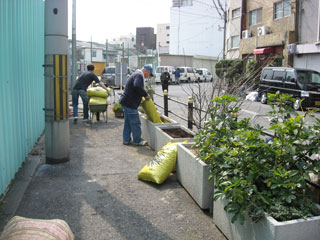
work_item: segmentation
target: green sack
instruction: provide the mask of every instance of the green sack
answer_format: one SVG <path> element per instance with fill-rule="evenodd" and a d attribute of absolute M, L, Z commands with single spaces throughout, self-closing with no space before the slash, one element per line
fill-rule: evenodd
<path fill-rule="evenodd" d="M 88 96 L 93 97 L 98 97 L 107 98 L 108 96 L 108 91 L 107 91 L 101 87 L 91 87 L 93 88 L 88 88 L 87 91 Z"/>
<path fill-rule="evenodd" d="M 151 121 L 153 123 L 162 123 L 159 113 L 158 113 L 154 104 L 152 100 L 153 99 L 148 99 L 150 100 L 143 100 L 141 104 L 147 116 L 147 119 Z"/>
<path fill-rule="evenodd" d="M 177 154 L 177 143 L 173 143 L 169 142 L 168 144 L 163 147 L 150 162 L 149 164 L 145 165 L 138 175 L 138 179 L 146 181 L 155 182 L 153 183 L 161 184 L 165 181 L 174 168 L 175 164 L 176 164 Z"/>
<path fill-rule="evenodd" d="M 90 97 L 89 104 L 90 105 L 98 105 L 107 104 L 107 98 L 97 97 Z"/>

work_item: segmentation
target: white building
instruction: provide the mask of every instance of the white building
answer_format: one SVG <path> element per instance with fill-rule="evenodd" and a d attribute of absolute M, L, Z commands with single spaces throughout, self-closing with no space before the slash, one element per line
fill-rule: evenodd
<path fill-rule="evenodd" d="M 167 24 L 157 24 L 157 31 L 156 40 L 157 50 L 158 50 L 160 54 L 167 53 L 169 53 L 170 35 L 170 23 L 165 23 Z"/>
<path fill-rule="evenodd" d="M 108 43 L 113 44 L 117 44 L 122 45 L 123 42 L 125 48 L 134 49 L 136 48 L 136 36 L 134 34 L 130 33 L 130 34 L 122 36 L 119 37 L 121 38 L 115 38 L 113 39 Z"/>
<path fill-rule="evenodd" d="M 222 57 L 223 45 L 223 20 L 218 13 L 212 0 L 173 0 L 171 10 L 170 37 L 170 43 L 169 50 L 170 54 L 181 55 L 196 55 Z M 225 6 L 225 0 L 220 0 L 224 8 Z"/>
<path fill-rule="evenodd" d="M 225 49 L 226 59 L 234 59 L 239 58 L 239 45 L 241 37 L 240 35 L 241 33 L 241 10 L 242 0 L 229 0 L 228 2 L 227 13 L 226 34 L 226 47 Z M 246 38 L 250 37 L 250 31 L 244 31 L 242 38 Z"/>

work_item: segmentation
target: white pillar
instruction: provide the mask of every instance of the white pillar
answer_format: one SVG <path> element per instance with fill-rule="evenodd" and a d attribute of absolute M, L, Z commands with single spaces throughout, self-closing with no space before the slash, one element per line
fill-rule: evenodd
<path fill-rule="evenodd" d="M 69 127 L 68 112 L 69 108 L 68 99 L 68 61 L 68 36 L 68 0 L 46 0 L 45 3 L 45 84 L 45 133 L 46 155 L 46 162 L 52 164 L 65 162 L 69 160 Z"/>

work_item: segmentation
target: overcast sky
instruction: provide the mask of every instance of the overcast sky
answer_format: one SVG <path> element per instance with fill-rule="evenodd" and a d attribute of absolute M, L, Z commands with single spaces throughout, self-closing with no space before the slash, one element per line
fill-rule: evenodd
<path fill-rule="evenodd" d="M 92 41 L 101 43 L 105 43 L 106 39 L 118 38 L 122 35 L 126 35 L 130 33 L 136 34 L 136 27 L 152 27 L 156 30 L 157 24 L 170 22 L 170 8 L 172 4 L 172 0 L 76 0 L 77 14 L 76 24 L 77 32 L 76 40 L 90 41 L 92 35 Z M 69 31 L 68 35 L 71 40 L 72 36 L 72 4 L 73 0 L 68 0 L 69 6 L 68 5 L 69 15 Z"/>

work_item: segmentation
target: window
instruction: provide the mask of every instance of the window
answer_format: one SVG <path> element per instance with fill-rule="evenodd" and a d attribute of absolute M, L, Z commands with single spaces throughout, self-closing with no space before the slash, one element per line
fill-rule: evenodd
<path fill-rule="evenodd" d="M 145 37 L 145 35 L 141 35 L 140 37 L 141 41 L 144 41 Z"/>
<path fill-rule="evenodd" d="M 290 16 L 291 12 L 291 4 L 290 0 L 285 0 L 278 2 L 274 4 L 274 19 L 279 19 L 285 17 Z"/>
<path fill-rule="evenodd" d="M 169 42 L 171 41 L 166 41 L 167 44 L 171 43 Z"/>
<path fill-rule="evenodd" d="M 282 81 L 283 80 L 285 75 L 285 71 L 274 71 L 273 78 L 273 80 L 277 80 Z"/>
<path fill-rule="evenodd" d="M 288 71 L 287 72 L 285 81 L 288 82 L 292 82 L 292 79 L 295 79 L 295 75 L 294 72 Z"/>
<path fill-rule="evenodd" d="M 240 8 L 239 8 L 232 10 L 232 19 L 233 19 L 240 16 Z"/>
<path fill-rule="evenodd" d="M 271 80 L 272 79 L 273 71 L 270 69 L 265 69 L 263 72 L 262 78 L 265 79 Z"/>
<path fill-rule="evenodd" d="M 262 8 L 258 9 L 256 9 L 252 11 L 249 12 L 249 23 L 250 27 L 252 25 L 261 24 L 262 22 Z"/>
<path fill-rule="evenodd" d="M 167 34 L 167 36 L 170 36 L 170 34 Z"/>
<path fill-rule="evenodd" d="M 231 39 L 231 48 L 235 48 L 239 47 L 239 35 L 235 35 L 237 36 L 232 36 Z"/>
<path fill-rule="evenodd" d="M 166 30 L 169 30 L 170 28 L 170 26 L 166 26 Z"/>
<path fill-rule="evenodd" d="M 132 38 L 132 42 L 136 41 L 135 40 L 133 36 Z"/>
<path fill-rule="evenodd" d="M 92 51 L 92 57 L 96 57 L 96 51 Z"/>

